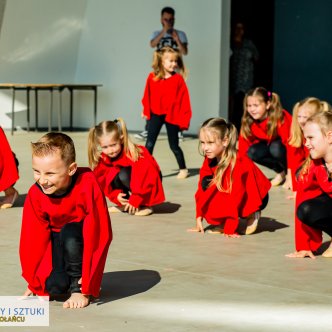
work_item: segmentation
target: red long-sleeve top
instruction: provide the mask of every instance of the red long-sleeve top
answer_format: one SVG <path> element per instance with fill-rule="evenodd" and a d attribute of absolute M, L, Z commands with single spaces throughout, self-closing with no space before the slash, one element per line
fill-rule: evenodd
<path fill-rule="evenodd" d="M 267 128 L 268 118 L 267 118 L 262 121 L 254 121 L 251 126 L 251 136 L 246 139 L 240 133 L 239 138 L 239 151 L 240 155 L 246 155 L 249 147 L 254 144 L 264 141 L 270 144 L 274 140 L 280 138 L 282 143 L 286 147 L 287 153 L 287 160 L 289 160 L 289 156 L 291 155 L 292 151 L 289 144 L 290 130 L 291 125 L 292 117 L 286 110 L 283 110 L 284 118 L 283 122 L 279 122 L 277 126 L 277 135 L 272 139 L 268 136 L 267 132 Z"/>
<path fill-rule="evenodd" d="M 22 269 L 22 275 L 27 282 L 30 290 L 40 296 L 48 294 L 45 288 L 45 283 L 52 270 L 52 256 L 51 231 L 59 232 L 65 224 L 73 222 L 83 222 L 83 241 L 84 245 L 82 275 L 82 293 L 98 297 L 104 268 L 108 251 L 112 238 L 112 228 L 105 198 L 91 170 L 87 168 L 78 168 L 72 179 L 72 184 L 64 195 L 58 196 L 44 194 L 38 184 L 34 184 L 29 191 L 24 204 L 19 251 Z"/>
<path fill-rule="evenodd" d="M 143 109 L 143 113 L 146 118 L 150 119 L 152 113 L 159 115 L 166 115 L 165 122 L 179 126 L 180 130 L 187 130 L 189 127 L 192 114 L 188 89 L 183 77 L 177 73 L 166 79 L 155 80 L 154 77 L 155 77 L 154 73 L 150 73 L 147 79 L 143 97 L 142 99 Z"/>
<path fill-rule="evenodd" d="M 19 177 L 14 157 L 11 149 L 5 134 L 2 128 L 0 126 L 0 184 L 0 192 L 5 190 L 15 184 Z"/>
<path fill-rule="evenodd" d="M 296 214 L 297 209 L 302 202 L 312 199 L 326 193 L 332 198 L 332 182 L 329 181 L 327 172 L 322 159 L 317 160 L 312 160 L 307 174 L 302 178 L 298 178 L 295 215 L 295 243 L 297 251 L 306 250 L 316 251 L 322 243 L 322 231 L 311 227 L 301 222 L 298 218 Z"/>
<path fill-rule="evenodd" d="M 200 177 L 197 191 L 195 195 L 196 205 L 196 217 L 203 217 L 209 224 L 218 225 L 225 222 L 224 231 L 225 234 L 234 234 L 238 227 L 239 222 L 238 217 L 246 217 L 260 209 L 263 199 L 267 194 L 271 186 L 270 182 L 255 164 L 247 157 L 242 157 L 238 156 L 233 170 L 232 179 L 233 179 L 231 192 L 223 192 L 219 191 L 216 185 L 212 185 L 204 191 L 201 185 L 203 178 L 207 176 L 214 176 L 217 166 L 216 159 L 212 159 L 205 158 L 204 162 L 200 171 Z M 223 188 L 228 188 L 231 174 L 229 166 L 225 172 L 222 180 Z"/>
<path fill-rule="evenodd" d="M 121 204 L 117 198 L 119 194 L 123 192 L 121 189 L 116 189 L 112 188 L 112 182 L 116 176 L 120 171 L 122 167 L 126 167 L 131 166 L 131 179 L 130 184 L 131 194 L 129 198 L 129 203 L 133 206 L 137 208 L 141 206 L 152 206 L 164 202 L 165 197 L 160 174 L 160 168 L 153 156 L 148 151 L 145 147 L 139 146 L 141 151 L 141 155 L 137 161 L 132 160 L 122 151 L 120 155 L 115 159 L 111 159 L 106 155 L 102 153 L 98 164 L 93 171 L 104 193 L 109 199 L 111 201 L 120 206 Z"/>
<path fill-rule="evenodd" d="M 305 160 L 309 155 L 309 151 L 308 150 L 305 146 L 303 141 L 303 143 L 301 146 L 297 148 L 290 145 L 289 145 L 287 158 L 288 156 L 287 165 L 288 169 L 290 169 L 292 180 L 292 185 L 293 191 L 297 191 L 297 184 L 296 173 L 299 168 Z"/>

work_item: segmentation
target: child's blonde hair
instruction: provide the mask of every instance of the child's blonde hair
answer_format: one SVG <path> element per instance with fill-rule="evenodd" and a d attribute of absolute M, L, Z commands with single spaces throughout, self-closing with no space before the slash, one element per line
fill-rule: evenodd
<path fill-rule="evenodd" d="M 268 116 L 267 125 L 267 134 L 270 139 L 277 137 L 277 128 L 279 121 L 282 125 L 284 119 L 283 108 L 281 104 L 279 95 L 273 92 L 269 91 L 263 87 L 257 87 L 250 90 L 246 93 L 243 103 L 244 112 L 242 117 L 241 124 L 241 134 L 244 138 L 248 139 L 251 135 L 251 126 L 254 120 L 251 116 L 247 110 L 247 99 L 251 96 L 260 98 L 265 104 L 270 103 L 270 107 L 267 111 L 267 118 Z"/>
<path fill-rule="evenodd" d="M 308 97 L 298 102 L 294 106 L 292 114 L 293 118 L 291 126 L 291 132 L 289 142 L 290 145 L 297 148 L 302 146 L 303 142 L 303 133 L 301 128 L 297 119 L 299 111 L 301 107 L 306 107 L 310 113 L 309 117 L 321 111 L 326 111 L 331 110 L 331 106 L 325 101 L 322 101 L 317 98 L 313 97 Z"/>
<path fill-rule="evenodd" d="M 104 135 L 113 135 L 113 140 L 121 140 L 123 147 L 124 152 L 127 156 L 129 158 L 134 161 L 138 160 L 141 154 L 141 151 L 139 147 L 131 141 L 130 137 L 129 137 L 125 122 L 121 117 L 113 121 L 104 121 L 100 123 L 94 127 L 90 129 L 88 139 L 88 155 L 89 165 L 93 170 L 97 165 L 101 154 L 100 147 L 99 138 Z"/>
<path fill-rule="evenodd" d="M 44 135 L 35 143 L 31 143 L 32 151 L 33 156 L 43 157 L 57 152 L 59 150 L 61 158 L 67 166 L 75 162 L 76 158 L 75 146 L 72 139 L 67 135 L 63 133 L 55 132 L 51 132 Z"/>
<path fill-rule="evenodd" d="M 237 132 L 236 127 L 232 124 L 227 122 L 222 118 L 210 118 L 201 125 L 200 132 L 204 131 L 205 132 L 207 131 L 222 141 L 226 139 L 228 141 L 226 148 L 219 161 L 212 180 L 210 184 L 211 185 L 215 184 L 220 192 L 231 192 L 232 188 L 232 181 L 233 183 L 232 175 L 236 160 L 237 148 L 236 150 L 237 138 Z M 231 167 L 230 171 L 231 176 L 226 189 L 222 185 L 223 176 L 228 167 Z"/>
<path fill-rule="evenodd" d="M 307 120 L 306 124 L 311 123 L 315 123 L 319 126 L 321 131 L 325 137 L 328 131 L 332 131 L 332 111 L 330 110 L 325 111 L 323 110 L 313 115 Z M 300 179 L 304 179 L 302 178 L 307 174 L 312 161 L 311 157 L 309 156 L 302 165 L 300 169 L 299 175 Z"/>
<path fill-rule="evenodd" d="M 172 48 L 172 47 L 167 46 L 155 51 L 154 50 L 153 57 L 152 66 L 155 77 L 154 80 L 159 80 L 164 78 L 166 73 L 162 64 L 163 57 L 166 53 L 175 54 L 177 59 L 178 73 L 181 74 L 186 80 L 187 74 L 187 70 L 184 64 L 181 53 L 177 50 Z"/>

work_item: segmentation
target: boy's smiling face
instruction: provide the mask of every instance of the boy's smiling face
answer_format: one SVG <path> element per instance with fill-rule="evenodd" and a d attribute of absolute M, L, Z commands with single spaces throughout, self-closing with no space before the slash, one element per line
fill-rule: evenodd
<path fill-rule="evenodd" d="M 66 164 L 61 157 L 60 150 L 54 152 L 46 155 L 41 156 L 33 155 L 32 158 L 32 166 L 34 173 L 34 180 L 38 183 L 45 194 L 49 195 L 53 194 L 58 195 L 64 194 L 71 183 L 71 178 L 77 170 L 77 165 L 75 162 L 69 165 Z"/>

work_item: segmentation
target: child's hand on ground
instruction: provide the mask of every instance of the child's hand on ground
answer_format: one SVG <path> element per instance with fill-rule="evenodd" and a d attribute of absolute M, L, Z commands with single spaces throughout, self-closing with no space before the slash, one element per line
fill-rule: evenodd
<path fill-rule="evenodd" d="M 124 209 L 124 211 L 128 212 L 130 214 L 134 214 L 139 211 L 139 208 L 134 207 L 134 206 L 129 203 L 126 203 Z"/>
<path fill-rule="evenodd" d="M 300 250 L 302 251 L 296 251 L 292 253 L 284 255 L 287 257 L 294 258 L 303 258 L 308 257 L 312 259 L 316 259 L 316 258 L 312 252 L 312 251 L 308 250 L 310 251 L 304 250 Z"/>
<path fill-rule="evenodd" d="M 117 198 L 121 205 L 126 205 L 128 203 L 128 199 L 127 199 L 123 197 L 127 195 L 125 193 L 121 193 L 119 194 L 118 194 Z"/>
<path fill-rule="evenodd" d="M 196 227 L 188 229 L 186 230 L 189 232 L 202 232 L 200 233 L 204 234 L 203 222 L 203 218 L 202 217 L 198 217 L 196 220 Z"/>
<path fill-rule="evenodd" d="M 27 286 L 27 288 L 24 293 L 23 296 L 22 296 L 18 299 L 23 300 L 32 295 L 33 295 L 33 293 Z"/>

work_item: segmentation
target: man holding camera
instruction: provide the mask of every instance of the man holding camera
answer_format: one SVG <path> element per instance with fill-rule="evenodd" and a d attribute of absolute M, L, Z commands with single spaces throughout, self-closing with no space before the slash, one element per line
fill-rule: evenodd
<path fill-rule="evenodd" d="M 178 49 L 183 55 L 187 55 L 188 51 L 188 43 L 186 34 L 182 31 L 174 29 L 175 17 L 175 10 L 170 7 L 164 7 L 161 12 L 161 18 L 162 30 L 155 31 L 151 37 L 150 46 L 154 48 L 160 49 L 165 46 L 169 46 L 173 48 Z"/>

